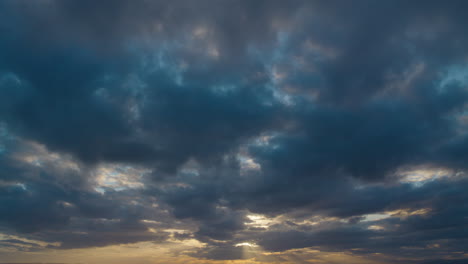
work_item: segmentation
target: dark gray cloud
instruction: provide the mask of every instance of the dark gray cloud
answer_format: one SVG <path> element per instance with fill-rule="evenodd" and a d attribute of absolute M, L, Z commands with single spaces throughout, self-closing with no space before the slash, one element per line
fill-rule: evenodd
<path fill-rule="evenodd" d="M 465 252 L 467 238 L 466 171 L 468 126 L 466 112 L 468 93 L 466 73 L 467 46 L 465 3 L 461 1 L 374 2 L 314 1 L 120 1 L 2 1 L 0 7 L 0 222 L 5 233 L 18 234 L 49 243 L 59 242 L 61 249 L 90 247 L 144 241 L 163 242 L 193 238 L 207 244 L 193 256 L 215 259 L 235 259 L 244 257 L 238 244 L 247 241 L 259 244 L 265 251 L 276 251 L 308 247 L 366 255 L 380 253 L 403 259 L 422 259 L 467 258 L 453 252 Z M 268 227 L 254 225 L 251 214 L 262 214 L 273 221 Z M 383 214 L 399 210 L 408 214 L 367 221 L 368 214 Z M 419 181 L 408 181 L 407 174 L 417 174 Z M 166 229 L 185 230 L 171 235 Z M 9 239 L 0 243 L 22 243 Z"/>
<path fill-rule="evenodd" d="M 337 222 L 330 224 L 322 224 L 318 226 L 306 226 L 286 224 L 278 227 L 275 231 L 262 232 L 262 235 L 258 236 L 260 245 L 270 250 L 281 251 L 293 248 L 316 247 L 318 246 L 341 251 L 351 250 L 358 248 L 362 251 L 373 253 L 388 253 L 401 256 L 406 255 L 411 256 L 415 248 L 425 249 L 427 255 L 440 251 L 440 253 L 449 249 L 454 252 L 459 250 L 463 252 L 467 242 L 466 237 L 467 210 L 466 206 L 458 204 L 456 201 L 467 199 L 464 189 L 466 189 L 466 179 L 457 182 L 457 188 L 451 180 L 428 183 L 423 186 L 410 189 L 398 186 L 375 190 L 377 192 L 371 196 L 376 205 L 376 211 L 360 212 L 358 215 L 386 211 L 393 211 L 402 208 L 413 211 L 423 208 L 427 209 L 425 213 L 402 216 L 397 214 L 381 220 L 369 221 L 362 219 L 357 221 Z M 326 208 L 336 208 L 353 211 L 354 201 L 359 209 L 372 201 L 356 198 L 352 201 L 344 195 L 341 205 L 331 205 Z M 338 215 L 342 219 L 349 216 L 332 211 L 330 215 Z M 372 225 L 382 227 L 372 229 Z M 392 199 L 385 198 L 392 195 Z"/>

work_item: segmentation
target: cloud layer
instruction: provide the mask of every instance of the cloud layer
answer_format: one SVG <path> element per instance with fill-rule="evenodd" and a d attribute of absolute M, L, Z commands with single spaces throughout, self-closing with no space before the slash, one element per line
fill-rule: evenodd
<path fill-rule="evenodd" d="M 260 262 L 281 262 L 281 255 L 294 263 L 307 263 L 306 259 L 286 257 L 299 252 L 340 252 L 382 263 L 461 263 L 468 258 L 467 158 L 468 154 L 467 80 L 468 39 L 465 1 L 389 1 L 385 3 L 372 1 L 181 1 L 4 1 L 0 3 L 0 229 L 0 248 L 22 251 L 60 250 L 148 242 L 160 244 L 196 241 L 202 246 L 178 254 L 204 259 L 223 260 L 253 259 Z"/>

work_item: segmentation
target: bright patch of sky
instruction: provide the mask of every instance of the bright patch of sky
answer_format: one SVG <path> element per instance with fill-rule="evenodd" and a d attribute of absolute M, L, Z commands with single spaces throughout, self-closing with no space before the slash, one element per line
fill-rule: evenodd
<path fill-rule="evenodd" d="M 406 183 L 410 183 L 416 186 L 421 186 L 427 182 L 442 178 L 447 177 L 455 176 L 455 173 L 451 170 L 440 168 L 428 169 L 422 168 L 420 169 L 415 169 L 404 171 L 399 174 L 401 182 Z"/>
<path fill-rule="evenodd" d="M 119 191 L 127 189 L 143 188 L 144 184 L 141 182 L 141 178 L 147 173 L 151 172 L 150 170 L 142 168 L 138 168 L 126 165 L 110 164 L 102 165 L 97 168 L 95 172 L 96 176 L 96 191 L 103 193 L 107 189 L 111 189 Z"/>

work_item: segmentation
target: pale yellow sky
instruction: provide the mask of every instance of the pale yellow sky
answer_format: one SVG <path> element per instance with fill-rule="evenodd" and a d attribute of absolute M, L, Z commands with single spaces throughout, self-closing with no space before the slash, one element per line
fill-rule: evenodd
<path fill-rule="evenodd" d="M 142 242 L 133 244 L 106 246 L 108 247 L 80 249 L 62 250 L 50 249 L 34 252 L 23 252 L 11 249 L 5 248 L 0 249 L 0 254 L 2 257 L 2 262 L 23 263 L 69 263 L 92 264 L 165 264 L 170 263 L 179 264 L 242 264 L 273 263 L 283 264 L 304 263 L 311 263 L 336 264 L 340 263 L 359 264 L 389 264 L 384 261 L 385 257 L 376 255 L 365 257 L 361 257 L 348 252 L 344 253 L 330 252 L 323 252 L 313 249 L 299 249 L 273 253 L 265 252 L 258 246 L 242 246 L 247 259 L 239 260 L 215 260 L 199 259 L 188 255 L 201 247 L 200 243 L 194 240 L 188 240 L 182 243 L 168 243 L 156 244 L 149 242 Z"/>

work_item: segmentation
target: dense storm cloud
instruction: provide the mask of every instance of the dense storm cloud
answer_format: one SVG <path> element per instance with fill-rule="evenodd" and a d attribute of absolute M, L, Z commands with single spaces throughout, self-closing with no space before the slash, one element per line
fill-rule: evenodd
<path fill-rule="evenodd" d="M 170 248 L 160 254 L 193 261 L 237 260 L 250 263 L 463 263 L 468 262 L 468 174 L 468 74 L 468 20 L 464 12 L 468 7 L 464 1 L 252 1 L 234 0 L 212 1 L 128 1 L 8 0 L 0 2 L 0 259 L 25 262 L 31 252 L 70 252 L 110 247 L 139 248 Z M 48 262 L 70 262 L 65 258 L 51 258 Z"/>

